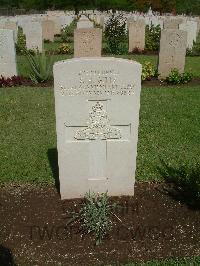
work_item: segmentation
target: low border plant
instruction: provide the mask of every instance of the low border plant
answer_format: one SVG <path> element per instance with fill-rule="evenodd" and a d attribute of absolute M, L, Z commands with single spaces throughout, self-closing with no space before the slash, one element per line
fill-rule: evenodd
<path fill-rule="evenodd" d="M 142 81 L 149 81 L 154 77 L 158 77 L 158 75 L 157 71 L 154 66 L 151 62 L 145 62 L 142 67 Z"/>
<path fill-rule="evenodd" d="M 77 22 L 76 20 L 73 20 L 70 25 L 67 26 L 63 28 L 61 32 L 61 36 L 60 36 L 63 42 L 72 42 L 72 41 L 74 34 L 74 29 L 76 28 Z"/>
<path fill-rule="evenodd" d="M 42 54 L 38 53 L 34 56 L 28 51 L 25 51 L 25 54 L 27 59 L 29 63 L 29 68 L 30 72 L 29 76 L 33 83 L 34 82 L 35 84 L 42 83 L 48 81 L 51 77 L 52 76 L 52 72 L 53 64 L 52 57 L 50 56 L 45 55 L 45 52 L 41 53 Z"/>
<path fill-rule="evenodd" d="M 166 188 L 166 192 L 168 193 L 176 199 L 185 202 L 189 206 L 196 209 L 200 209 L 200 165 L 199 161 L 194 164 L 186 163 L 188 164 L 182 164 L 178 166 L 174 166 L 171 164 L 164 162 L 166 161 L 161 160 L 161 164 L 158 168 L 159 173 L 163 176 L 165 180 L 170 186 Z"/>
<path fill-rule="evenodd" d="M 23 81 L 23 77 L 19 76 L 15 76 L 14 74 L 14 76 L 6 78 L 7 77 L 0 76 L 0 87 L 11 87 L 18 86 L 22 85 Z"/>
<path fill-rule="evenodd" d="M 65 43 L 62 43 L 59 47 L 57 52 L 59 53 L 57 54 L 72 54 L 73 52 L 69 44 Z"/>
<path fill-rule="evenodd" d="M 166 77 L 165 81 L 169 84 L 177 85 L 180 84 L 186 84 L 193 80 L 193 76 L 192 74 L 188 72 L 182 73 L 179 72 L 178 69 L 172 69 L 168 77 Z"/>
<path fill-rule="evenodd" d="M 81 223 L 80 224 L 80 228 L 84 235 L 85 234 L 91 234 L 95 236 L 96 241 L 96 245 L 98 245 L 102 243 L 103 239 L 107 233 L 111 230 L 112 226 L 112 222 L 111 217 L 113 213 L 111 212 L 116 208 L 116 204 L 110 204 L 109 202 L 109 198 L 106 191 L 106 193 L 99 194 L 88 192 L 90 193 L 86 193 L 84 200 L 84 203 L 79 212 L 75 213 L 72 213 L 72 218 L 68 221 L 67 225 L 77 222 Z"/>

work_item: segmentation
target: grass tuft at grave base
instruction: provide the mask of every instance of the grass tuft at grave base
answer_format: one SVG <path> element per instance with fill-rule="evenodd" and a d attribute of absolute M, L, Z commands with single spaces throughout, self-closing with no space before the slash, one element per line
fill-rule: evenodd
<path fill-rule="evenodd" d="M 13 182 L 44 184 L 54 183 L 54 178 L 57 173 L 57 163 L 54 99 L 52 88 L 37 88 L 22 87 L 18 88 L 0 88 L 0 123 L 1 127 L 0 136 L 1 141 L 0 158 L 1 171 L 0 174 L 0 183 Z M 142 88 L 141 99 L 140 120 L 137 165 L 136 178 L 139 181 L 163 181 L 164 179 L 159 172 L 157 168 L 163 161 L 170 164 L 174 167 L 186 164 L 192 167 L 200 160 L 200 144 L 199 140 L 200 124 L 200 87 L 195 87 Z"/>

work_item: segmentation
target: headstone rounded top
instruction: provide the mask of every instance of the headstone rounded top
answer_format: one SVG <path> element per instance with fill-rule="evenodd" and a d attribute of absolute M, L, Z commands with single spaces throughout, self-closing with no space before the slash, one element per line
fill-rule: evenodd
<path fill-rule="evenodd" d="M 107 61 L 118 63 L 116 62 L 122 63 L 122 62 L 136 65 L 141 68 L 142 68 L 142 65 L 136 61 L 127 59 L 124 59 L 112 57 L 83 57 L 81 58 L 75 58 L 59 61 L 54 64 L 54 68 L 56 68 L 63 64 L 69 64 L 79 62 L 91 62 L 96 61 L 103 62 L 101 61 L 109 62 Z"/>

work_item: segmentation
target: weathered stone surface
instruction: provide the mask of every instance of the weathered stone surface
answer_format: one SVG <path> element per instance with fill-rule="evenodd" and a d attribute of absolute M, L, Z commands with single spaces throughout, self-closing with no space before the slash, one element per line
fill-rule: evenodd
<path fill-rule="evenodd" d="M 181 18 L 166 18 L 164 21 L 164 29 L 179 29 L 179 24 L 183 23 L 183 19 Z"/>
<path fill-rule="evenodd" d="M 48 19 L 54 22 L 54 35 L 60 34 L 61 33 L 61 29 L 62 27 L 60 18 L 57 14 L 57 16 L 55 15 L 51 15 L 47 17 L 49 18 Z"/>
<path fill-rule="evenodd" d="M 42 34 L 43 40 L 45 40 L 54 41 L 54 39 L 55 25 L 54 21 L 49 20 L 46 20 L 42 21 Z"/>
<path fill-rule="evenodd" d="M 193 47 L 193 43 L 196 42 L 197 36 L 197 32 L 198 30 L 197 25 L 198 27 L 197 22 L 193 21 L 188 21 L 179 25 L 179 29 L 187 32 L 187 48 L 192 49 Z"/>
<path fill-rule="evenodd" d="M 59 62 L 54 65 L 54 85 L 56 118 L 57 140 L 59 172 L 61 198 L 64 199 L 83 197 L 88 190 L 101 193 L 108 191 L 108 195 L 134 195 L 134 189 L 137 147 L 139 118 L 140 97 L 141 83 L 141 65 L 134 61 L 112 58 L 77 58 L 75 59 Z"/>
<path fill-rule="evenodd" d="M 1 75 L 4 77 L 10 77 L 16 75 L 17 75 L 16 62 L 16 56 L 14 38 L 14 34 L 13 30 L 4 29 L 0 29 L 0 77 Z"/>
<path fill-rule="evenodd" d="M 101 56 L 102 44 L 102 30 L 97 28 L 93 29 L 75 29 L 74 34 L 74 57 L 99 57 Z"/>
<path fill-rule="evenodd" d="M 23 29 L 24 32 L 26 36 L 26 45 L 27 49 L 29 49 L 37 51 L 42 52 L 43 48 L 42 30 L 42 27 L 40 23 L 38 22 L 30 22 L 26 24 L 26 25 Z"/>
<path fill-rule="evenodd" d="M 179 70 L 180 73 L 184 72 L 187 41 L 187 34 L 185 31 L 169 29 L 170 30 L 163 30 L 161 33 L 160 49 L 159 58 L 159 64 L 158 71 L 160 75 L 160 78 L 164 78 L 168 76 L 171 71 L 171 70 L 175 68 Z"/>
<path fill-rule="evenodd" d="M 134 22 L 129 22 L 129 52 L 131 52 L 136 48 L 140 50 L 144 50 L 145 46 L 145 21 L 141 19 L 138 20 Z"/>
<path fill-rule="evenodd" d="M 1 28 L 13 30 L 14 32 L 14 41 L 17 42 L 17 39 L 18 27 L 16 22 L 7 20 L 7 22 L 6 20 L 4 24 L 2 28 L 1 26 Z"/>

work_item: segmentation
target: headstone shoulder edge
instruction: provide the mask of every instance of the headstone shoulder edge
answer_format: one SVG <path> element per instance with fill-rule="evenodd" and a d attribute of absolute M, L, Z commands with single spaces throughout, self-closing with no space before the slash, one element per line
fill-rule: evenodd
<path fill-rule="evenodd" d="M 115 61 L 116 63 L 119 62 L 126 62 L 130 64 L 132 64 L 139 67 L 141 71 L 142 69 L 142 65 L 138 62 L 133 60 L 117 58 L 113 57 L 84 57 L 80 58 L 75 58 L 59 61 L 54 63 L 53 68 L 54 73 L 56 70 L 60 65 L 73 63 L 83 61 L 87 62 L 88 61 L 92 62 L 93 61 L 99 60 L 100 61 Z"/>

